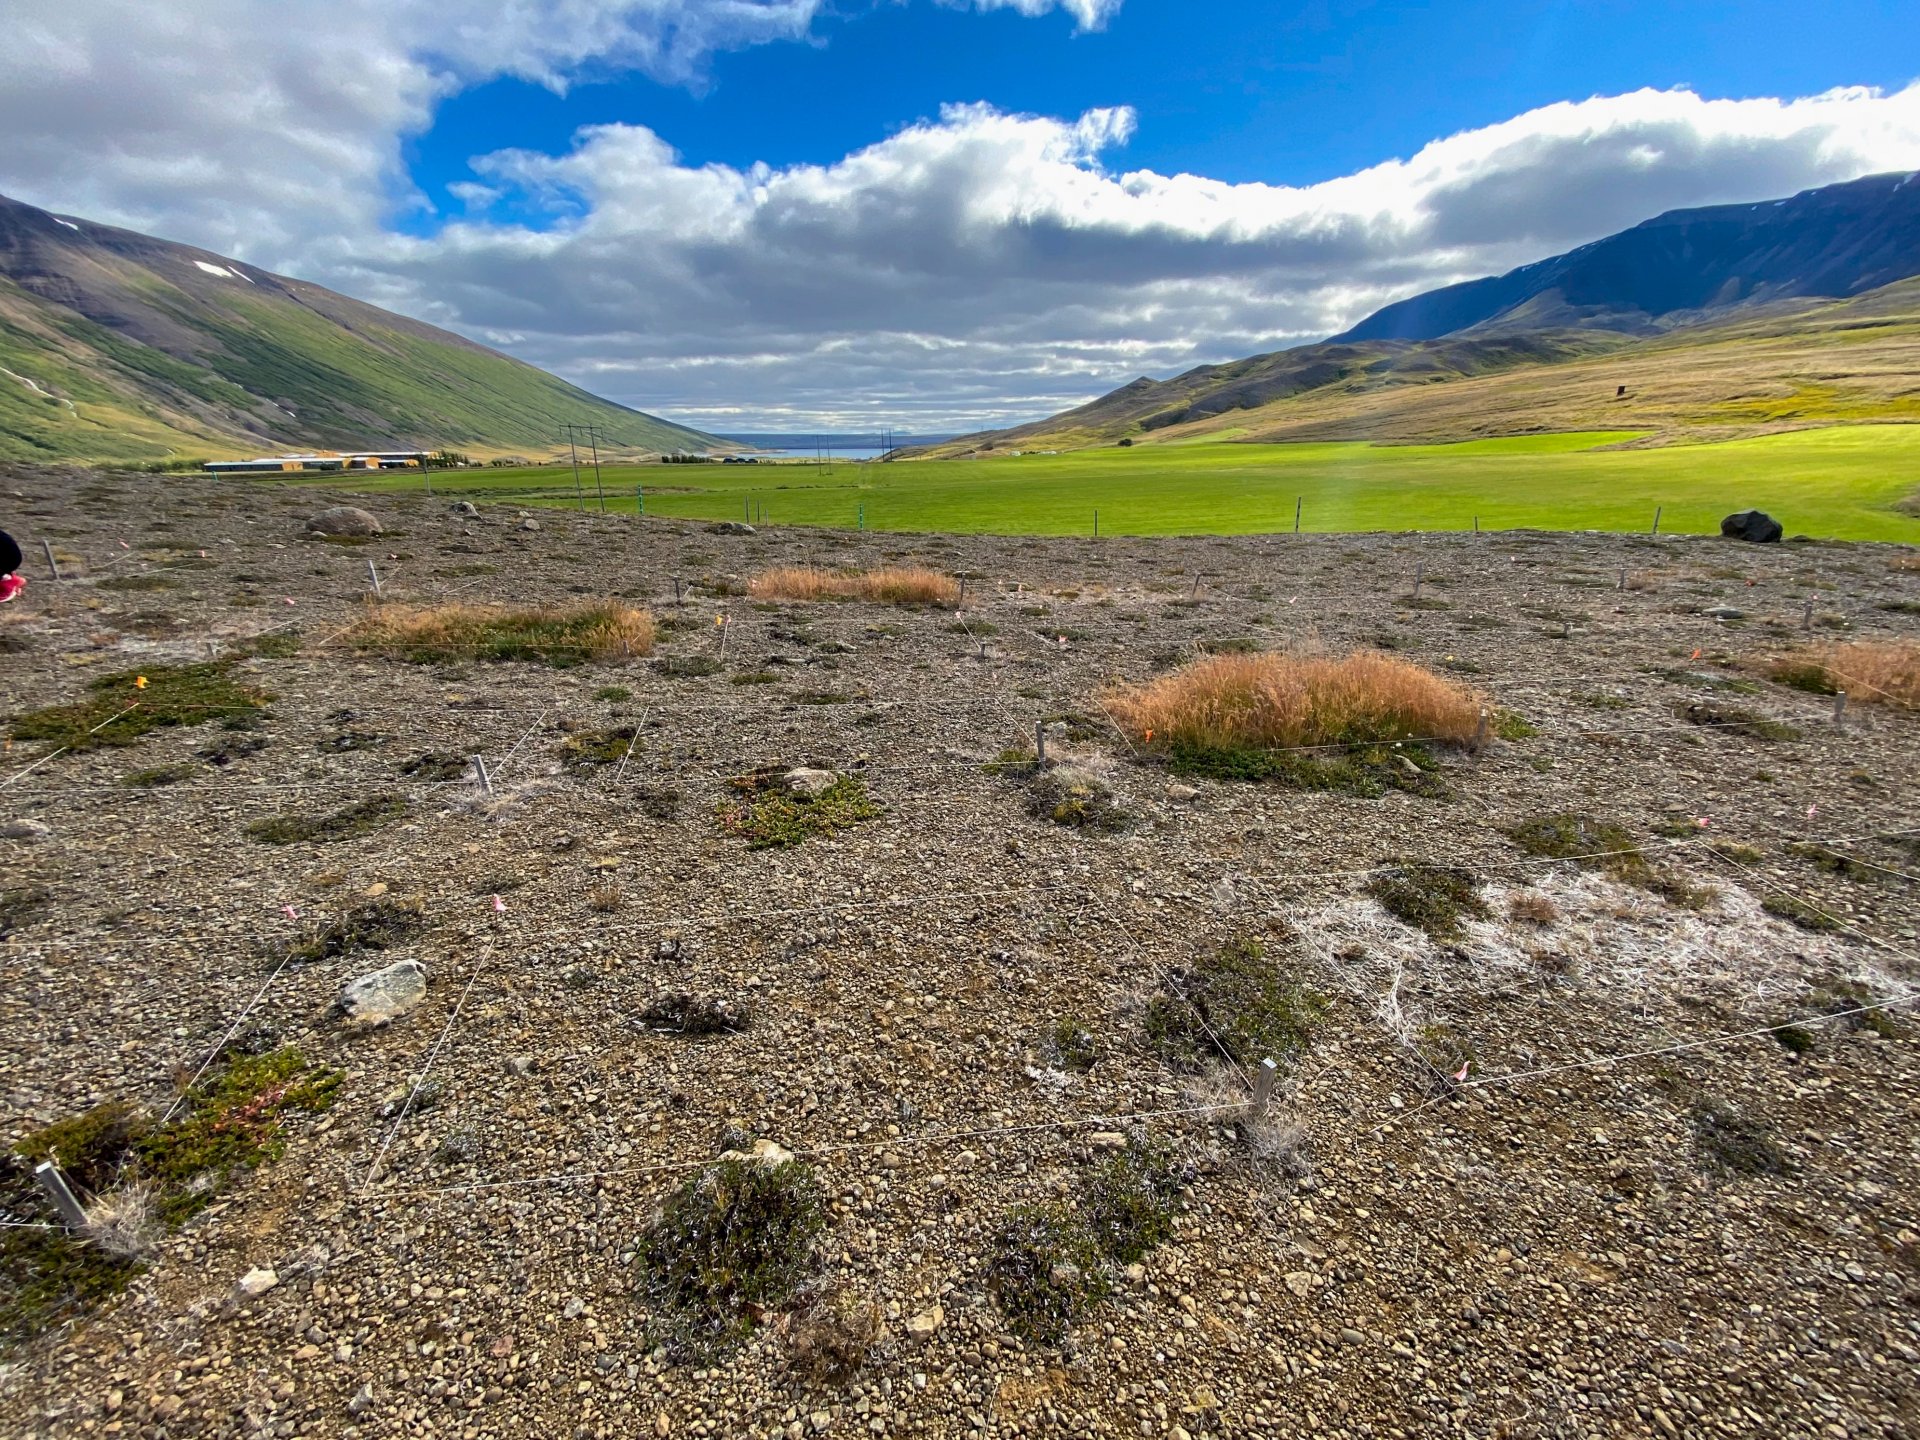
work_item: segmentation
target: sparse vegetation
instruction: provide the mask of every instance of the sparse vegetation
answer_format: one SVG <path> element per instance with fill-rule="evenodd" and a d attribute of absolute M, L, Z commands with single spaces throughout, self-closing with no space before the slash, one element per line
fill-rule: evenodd
<path fill-rule="evenodd" d="M 794 794 L 779 783 L 784 771 L 776 767 L 737 778 L 730 783 L 748 798 L 722 805 L 719 818 L 723 831 L 746 839 L 751 849 L 792 847 L 811 837 L 829 835 L 878 816 L 882 811 L 868 796 L 862 779 L 845 775 L 817 795 Z"/>
<path fill-rule="evenodd" d="M 309 924 L 300 934 L 279 948 L 279 956 L 294 963 L 314 963 L 365 950 L 383 950 L 415 937 L 425 926 L 424 908 L 417 901 L 380 897 L 354 908 L 329 922 Z"/>
<path fill-rule="evenodd" d="M 1719 1098 L 1707 1097 L 1697 1101 L 1688 1112 L 1698 1156 L 1705 1168 L 1728 1176 L 1783 1175 L 1791 1172 L 1791 1161 L 1766 1125 Z"/>
<path fill-rule="evenodd" d="M 639 1013 L 640 1022 L 649 1028 L 689 1036 L 734 1033 L 747 1029 L 751 1022 L 751 1013 L 745 1005 L 719 997 L 676 991 L 657 996 Z"/>
<path fill-rule="evenodd" d="M 1458 938 L 1465 920 L 1487 918 L 1491 912 L 1480 895 L 1478 879 L 1469 871 L 1459 867 L 1404 862 L 1371 878 L 1367 891 L 1394 917 L 1440 941 Z"/>
<path fill-rule="evenodd" d="M 263 844 L 330 843 L 365 835 L 383 827 L 406 812 L 405 799 L 393 794 L 378 794 L 321 815 L 286 814 L 249 823 L 244 833 Z"/>
<path fill-rule="evenodd" d="M 467 660 L 491 662 L 536 661 L 563 668 L 594 661 L 618 660 L 650 654 L 657 633 L 652 615 L 615 600 L 591 600 L 564 605 L 524 607 L 453 602 L 425 606 L 369 601 L 365 617 L 342 638 L 357 649 L 418 664 L 433 664 Z"/>
<path fill-rule="evenodd" d="M 588 774 L 601 767 L 621 764 L 637 747 L 638 726 L 624 725 L 606 729 L 577 731 L 566 738 L 556 751 L 564 770 L 575 775 Z"/>
<path fill-rule="evenodd" d="M 1221 1060 L 1245 1068 L 1265 1058 L 1284 1060 L 1306 1048 L 1328 1002 L 1306 984 L 1287 975 L 1261 944 L 1245 937 L 1233 940 L 1187 967 L 1169 972 L 1161 992 L 1148 1001 L 1143 1023 L 1149 1047 L 1171 1066 L 1191 1071 Z"/>
<path fill-rule="evenodd" d="M 824 1228 L 824 1211 L 812 1171 L 796 1160 L 774 1165 L 745 1159 L 723 1159 L 696 1174 L 670 1196 L 636 1248 L 642 1293 L 655 1314 L 650 1338 L 682 1358 L 705 1360 L 744 1340 L 758 1318 L 789 1303 L 811 1267 L 813 1245 Z"/>
<path fill-rule="evenodd" d="M 1083 1073 L 1092 1070 L 1099 1057 L 1098 1043 L 1092 1029 L 1076 1017 L 1064 1016 L 1054 1022 L 1050 1035 L 1052 1058 L 1062 1070 Z"/>
<path fill-rule="evenodd" d="M 902 606 L 956 608 L 960 599 L 960 582 L 947 575 L 919 566 L 890 566 L 862 572 L 838 572 L 807 566 L 787 566 L 764 571 L 748 581 L 747 594 L 758 600 L 814 601 L 855 599 Z"/>
<path fill-rule="evenodd" d="M 1571 860 L 1631 883 L 1645 883 L 1653 870 L 1633 834 L 1622 825 L 1583 814 L 1567 812 L 1528 820 L 1506 831 L 1509 837 L 1526 855 Z"/>
<path fill-rule="evenodd" d="M 1765 896 L 1761 903 L 1762 909 L 1768 914 L 1789 922 L 1799 928 L 1816 933 L 1832 933 L 1842 928 L 1835 919 L 1815 906 L 1791 894 L 1775 891 Z"/>
<path fill-rule="evenodd" d="M 1010 1326 L 1021 1337 L 1043 1345 L 1057 1345 L 1090 1304 L 1108 1291 L 1100 1254 L 1085 1226 L 1065 1205 L 1017 1205 L 1005 1214 L 991 1241 L 986 1283 Z"/>
<path fill-rule="evenodd" d="M 23 713 L 12 721 L 9 732 L 14 740 L 45 742 L 51 748 L 76 752 L 129 745 L 155 729 L 198 725 L 250 716 L 263 709 L 270 698 L 235 679 L 232 660 L 184 666 L 159 666 L 143 672 L 127 671 L 93 681 L 84 700 Z"/>
<path fill-rule="evenodd" d="M 1698 702 L 1690 702 L 1677 707 L 1677 714 L 1691 724 L 1764 740 L 1791 740 L 1800 738 L 1801 732 L 1796 727 L 1746 708 Z"/>
<path fill-rule="evenodd" d="M 1183 1180 L 1181 1170 L 1166 1147 L 1143 1136 L 1097 1163 L 1084 1179 L 1080 1191 L 1080 1213 L 1095 1247 L 1106 1257 L 1123 1264 L 1137 1261 L 1171 1236 Z"/>
<path fill-rule="evenodd" d="M 1920 709 L 1920 641 L 1906 640 L 1871 641 L 1864 640 L 1798 650 L 1772 662 L 1769 677 L 1792 688 L 1828 695 L 1846 691 L 1850 702 L 1891 705 L 1906 710 Z"/>
<path fill-rule="evenodd" d="M 1119 834 L 1131 828 L 1135 818 L 1115 801 L 1110 785 L 1098 774 L 1082 766 L 1063 764 L 1034 770 L 1027 786 L 1027 805 L 1030 813 L 1064 827 Z"/>

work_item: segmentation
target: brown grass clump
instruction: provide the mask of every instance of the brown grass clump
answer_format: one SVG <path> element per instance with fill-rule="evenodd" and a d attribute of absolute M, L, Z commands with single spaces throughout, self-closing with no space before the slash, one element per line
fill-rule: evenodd
<path fill-rule="evenodd" d="M 748 593 L 752 599 L 814 601 L 833 599 L 858 599 L 894 605 L 957 608 L 961 592 L 958 580 L 921 566 L 892 566 L 856 573 L 842 573 L 809 566 L 788 566 L 767 570 L 749 580 Z"/>
<path fill-rule="evenodd" d="M 1508 917 L 1513 920 L 1543 927 L 1553 924 L 1559 917 L 1559 911 L 1553 900 L 1545 894 L 1535 890 L 1521 890 L 1510 896 L 1508 903 Z"/>
<path fill-rule="evenodd" d="M 387 654 L 416 663 L 434 663 L 462 659 L 489 661 L 537 660 L 557 667 L 649 654 L 657 634 L 651 614 L 613 600 L 591 600 L 562 605 L 525 607 L 457 602 L 427 606 L 369 602 L 366 617 L 348 631 L 345 639 L 359 649 Z"/>
<path fill-rule="evenodd" d="M 1854 703 L 1886 703 L 1905 709 L 1920 709 L 1920 642 L 1905 640 L 1863 640 L 1797 650 L 1774 661 L 1771 672 L 1773 678 L 1792 687 L 1828 693 L 1844 691 Z"/>
<path fill-rule="evenodd" d="M 1907 554 L 1895 557 L 1889 563 L 1889 568 L 1898 573 L 1915 573 L 1920 574 L 1920 554 Z"/>
<path fill-rule="evenodd" d="M 1130 735 L 1156 748 L 1214 751 L 1426 739 L 1464 743 L 1474 739 L 1482 707 L 1479 695 L 1409 662 L 1372 650 L 1360 650 L 1341 658 L 1268 652 L 1209 656 L 1140 686 L 1115 689 L 1104 698 L 1109 712 Z"/>

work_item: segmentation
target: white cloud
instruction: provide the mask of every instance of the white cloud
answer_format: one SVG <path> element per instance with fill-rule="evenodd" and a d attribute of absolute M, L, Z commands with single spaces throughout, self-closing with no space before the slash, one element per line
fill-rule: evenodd
<path fill-rule="evenodd" d="M 553 85 L 612 66 L 686 80 L 714 50 L 805 34 L 823 0 L 288 0 L 198 0 L 192 7 L 77 0 L 17 0 L 0 62 L 0 188 L 50 208 L 150 230 L 295 273 L 465 331 L 626 402 L 699 419 L 938 423 L 1041 413 L 1128 380 L 1328 334 L 1392 298 L 1565 250 L 1673 207 L 1765 198 L 1877 171 L 1920 167 L 1920 84 L 1889 94 L 1858 88 L 1798 99 L 1713 100 L 1682 91 L 1646 91 L 1547 106 L 1324 183 L 1290 188 L 1119 168 L 1139 119 L 1123 105 L 1062 120 L 962 104 L 827 165 L 736 168 L 684 164 L 667 139 L 635 125 L 585 128 L 563 154 L 511 151 L 481 157 L 453 192 L 465 215 L 428 240 L 393 233 L 389 220 L 407 190 L 400 150 L 449 92 L 506 73 Z M 1109 20 L 1118 0 L 972 0 L 973 7 L 1063 12 L 1085 30 Z M 546 229 L 495 223 L 491 206 L 503 196 L 548 215 Z"/>

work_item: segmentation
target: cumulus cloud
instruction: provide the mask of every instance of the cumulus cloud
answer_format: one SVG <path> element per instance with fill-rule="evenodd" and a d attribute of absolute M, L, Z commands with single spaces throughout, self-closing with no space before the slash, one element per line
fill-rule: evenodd
<path fill-rule="evenodd" d="M 608 66 L 686 81 L 715 50 L 806 34 L 823 0 L 278 0 L 130 7 L 113 0 L 27 0 L 0 55 L 0 188 L 51 208 L 137 226 L 283 269 L 474 335 L 619 400 L 717 426 L 983 423 L 1060 409 L 1144 372 L 1158 375 L 1333 333 L 1390 299 L 1562 251 L 1674 207 L 1761 199 L 1877 171 L 1920 167 L 1920 84 L 1891 94 L 1856 88 L 1796 99 L 1717 100 L 1682 91 L 1644 91 L 1543 107 L 1318 185 L 1278 186 L 1123 168 L 1139 118 L 1123 104 L 1055 118 L 962 103 L 829 164 L 739 168 L 684 163 L 667 138 L 634 124 L 587 127 L 560 154 L 516 149 L 477 157 L 454 193 L 466 214 L 425 239 L 394 232 L 391 217 L 409 193 L 400 150 L 449 92 L 503 74 L 556 86 Z M 1110 20 L 1119 0 L 971 0 L 971 8 L 1064 13 L 1085 30 Z"/>

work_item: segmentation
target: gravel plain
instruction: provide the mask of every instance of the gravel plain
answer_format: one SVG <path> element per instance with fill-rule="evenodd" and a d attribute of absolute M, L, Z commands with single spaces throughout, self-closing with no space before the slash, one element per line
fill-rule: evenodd
<path fill-rule="evenodd" d="M 331 1110 L 291 1120 L 287 1151 L 166 1240 L 129 1291 L 85 1320 L 0 1357 L 0 1430 L 16 1435 L 549 1436 L 1920 1436 L 1920 1055 L 1908 1001 L 1920 976 L 1920 716 L 1772 686 L 1751 667 L 1803 635 L 1914 636 L 1920 569 L 1900 546 L 1532 533 L 1079 540 L 763 531 L 501 508 L 463 516 L 425 495 L 364 500 L 388 529 L 366 546 L 305 539 L 302 520 L 345 495 L 233 482 L 18 469 L 0 472 L 0 525 L 64 557 L 0 615 L 0 689 L 9 715 L 75 698 L 95 676 L 228 653 L 289 627 L 298 650 L 241 666 L 272 697 L 262 749 L 221 755 L 211 726 L 49 760 L 16 743 L 0 776 L 6 885 L 44 887 L 55 902 L 0 944 L 0 1096 L 9 1138 L 112 1097 L 162 1108 L 231 1030 L 260 1027 L 346 1076 Z M 1443 757 L 1447 796 L 1349 797 L 1172 777 L 1101 720 L 1102 688 L 1238 644 L 1389 647 L 1473 685 L 1538 733 Z M 798 1320 L 772 1313 L 742 1347 L 703 1368 L 650 1347 L 635 1242 L 670 1189 L 740 1139 L 771 1138 L 815 1167 L 830 1206 L 814 1287 L 878 1306 L 886 1327 L 854 1377 L 810 1383 L 788 1363 Z M 991 1233 L 1008 1207 L 1065 1196 L 1114 1136 L 1161 1137 L 1188 1167 L 1176 1229 L 1054 1348 L 1012 1335 L 984 1283 Z M 1307 1051 L 1283 1067 L 1271 1115 L 1300 1128 L 1285 1155 L 1252 1155 L 1233 1123 L 1242 1077 L 1176 1074 L 1145 1043 L 1141 1012 L 1169 972 L 1248 934 L 1330 999 Z M 626 595 L 665 622 L 655 658 L 713 656 L 714 673 L 671 675 L 650 664 L 413 666 L 345 649 L 373 562 L 387 597 L 535 602 Z M 774 763 L 861 776 L 881 816 L 789 850 L 752 851 L 716 821 L 732 777 Z M 962 610 L 753 603 L 736 592 L 762 566 L 899 561 L 966 576 Z M 1508 827 L 1565 810 L 1617 820 L 1705 897 L 1698 909 L 1514 846 Z M 991 762 L 1045 723 L 1051 752 L 1103 775 L 1133 825 L 1111 836 L 1051 825 Z M 1372 868 L 1403 860 L 1470 867 L 1491 911 L 1442 943 L 1389 918 L 1364 889 Z M 421 906 L 426 928 L 391 951 L 279 966 L 276 944 L 380 896 Z M 342 1028 L 327 1011 L 349 979 L 402 957 L 426 965 L 426 1001 L 386 1028 Z M 245 826 L 391 793 L 406 801 L 397 820 L 336 843 L 260 845 Z M 1725 1173 L 1701 1151 L 1702 1107 L 1736 1109 L 1778 1145 L 1779 1173 Z M 665 1035 L 638 1017 L 669 990 L 723 998 L 749 1017 L 733 1034 Z M 570 737 L 627 724 L 638 738 L 618 765 L 568 767 Z M 1887 1031 L 1808 1013 L 1837 984 L 1886 1001 Z M 420 755 L 485 757 L 494 790 L 404 773 Z M 1687 719 L 1686 706 L 1743 706 L 1794 728 L 1795 739 Z M 1469 1056 L 1462 1084 L 1419 1062 L 1415 1037 L 1445 1033 Z M 1094 1036 L 1092 1069 L 1063 1068 L 1053 1038 L 1063 1018 Z M 1832 919 L 1815 933 L 1761 909 L 1783 894 Z M 1862 862 L 1836 874 L 1794 848 L 1813 840 Z M 128 789 L 133 770 L 191 766 L 180 784 Z M 1813 1036 L 1798 1054 L 1769 1032 L 1792 1018 Z"/>

